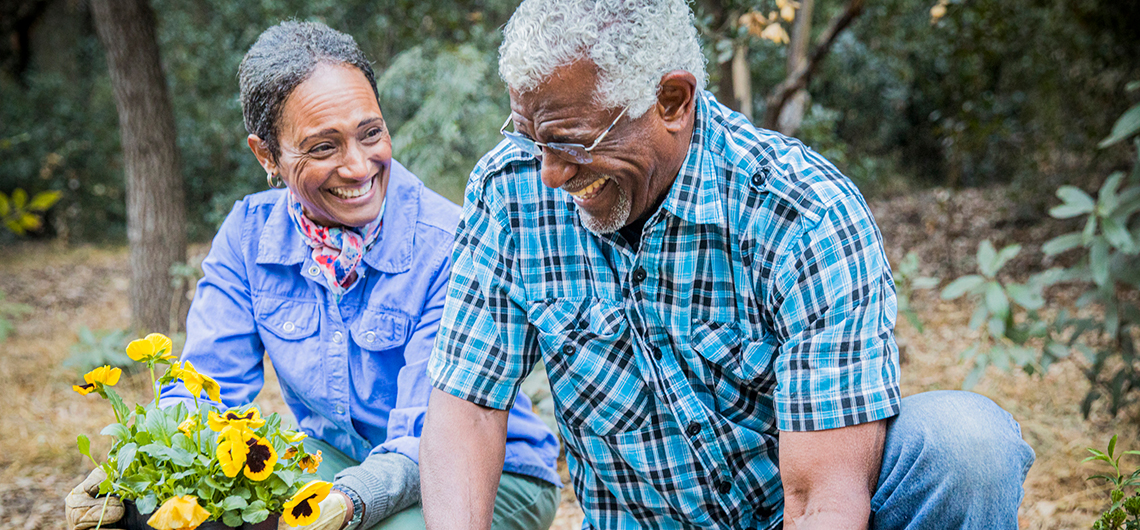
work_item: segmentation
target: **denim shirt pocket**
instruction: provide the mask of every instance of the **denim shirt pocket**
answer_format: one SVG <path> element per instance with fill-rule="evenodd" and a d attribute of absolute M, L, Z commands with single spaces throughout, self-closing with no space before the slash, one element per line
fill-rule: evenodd
<path fill-rule="evenodd" d="M 642 426 L 653 412 L 653 404 L 649 397 L 651 392 L 640 376 L 628 327 L 620 304 L 596 299 L 582 300 L 551 300 L 533 303 L 527 315 L 537 331 L 540 347 L 548 372 L 557 407 L 568 428 L 603 436 L 633 430 Z"/>
<path fill-rule="evenodd" d="M 255 302 L 254 311 L 259 327 L 284 341 L 297 341 L 311 336 L 319 329 L 320 320 L 317 302 L 303 302 L 266 298 L 261 298 Z"/>
<path fill-rule="evenodd" d="M 350 331 L 353 341 L 362 349 L 374 351 L 384 351 L 403 345 L 406 341 L 409 322 L 407 317 L 399 314 L 373 308 L 366 308 L 358 319 L 350 325 Z"/>
<path fill-rule="evenodd" d="M 317 301 L 301 301 L 271 298 L 261 298 L 254 301 L 254 313 L 263 345 L 283 386 L 302 392 L 307 389 L 322 387 L 318 382 L 324 379 L 323 365 L 319 341 L 320 313 Z"/>

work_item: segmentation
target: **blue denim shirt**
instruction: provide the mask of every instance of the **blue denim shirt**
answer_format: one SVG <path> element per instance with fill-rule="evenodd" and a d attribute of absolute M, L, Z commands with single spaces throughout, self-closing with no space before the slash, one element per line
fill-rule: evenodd
<path fill-rule="evenodd" d="M 443 310 L 459 207 L 432 191 L 398 162 L 392 161 L 383 228 L 357 270 L 360 277 L 338 303 L 327 288 L 307 246 L 288 215 L 285 190 L 269 190 L 239 200 L 213 240 L 187 321 L 187 340 L 181 358 L 219 382 L 223 406 L 233 407 L 252 402 L 264 384 L 263 355 L 267 353 L 277 373 L 283 396 L 302 430 L 361 462 L 371 453 L 396 452 L 418 462 L 419 441 L 431 386 L 425 371 Z M 562 485 L 554 467 L 560 446 L 550 431 L 533 412 L 526 396 L 520 394 L 509 416 L 505 470 Z M 163 388 L 163 403 L 190 398 L 182 385 Z"/>

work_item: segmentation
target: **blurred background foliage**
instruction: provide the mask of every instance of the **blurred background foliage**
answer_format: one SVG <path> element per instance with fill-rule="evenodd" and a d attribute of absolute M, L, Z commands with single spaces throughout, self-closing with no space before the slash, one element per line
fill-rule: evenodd
<path fill-rule="evenodd" d="M 1044 216 L 1054 189 L 1063 182 L 1091 190 L 1109 170 L 1128 163 L 1128 149 L 1096 150 L 1095 144 L 1138 95 L 1124 92 L 1126 82 L 1140 77 L 1140 3 L 1085 0 L 975 0 L 946 2 L 946 14 L 935 22 L 930 17 L 934 0 L 874 0 L 838 41 L 809 86 L 811 100 L 799 137 L 839 165 L 870 195 L 936 185 L 958 188 L 1010 182 L 1030 216 Z M 467 175 L 480 155 L 498 142 L 497 129 L 508 112 L 507 95 L 497 75 L 496 55 L 500 29 L 518 2 L 511 0 L 454 1 L 422 0 L 320 0 L 196 1 L 152 0 L 158 18 L 160 45 L 177 121 L 191 240 L 208 240 L 236 198 L 264 188 L 264 176 L 246 147 L 237 94 L 236 70 L 244 52 L 262 30 L 283 19 L 320 20 L 355 37 L 375 63 L 380 80 L 381 102 L 392 131 L 396 157 L 435 189 L 458 201 Z M 39 235 L 78 242 L 125 239 L 125 192 L 116 112 L 103 54 L 84 0 L 11 0 L 5 4 L 0 31 L 12 36 L 0 41 L 0 193 L 22 188 L 31 194 L 51 190 L 64 192 Z M 785 47 L 755 39 L 749 55 L 757 116 L 763 112 L 764 94 L 785 77 Z M 839 0 L 817 0 L 816 29 L 845 5 Z M 713 84 L 729 81 L 718 78 L 716 42 L 705 42 Z M 767 0 L 721 4 L 753 4 L 766 10 Z M 705 16 L 702 2 L 694 6 L 699 18 Z"/>

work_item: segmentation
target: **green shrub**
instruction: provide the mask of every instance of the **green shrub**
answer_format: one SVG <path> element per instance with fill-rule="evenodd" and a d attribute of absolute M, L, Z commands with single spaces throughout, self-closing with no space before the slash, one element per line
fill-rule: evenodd
<path fill-rule="evenodd" d="M 1092 530 L 1140 530 L 1140 495 L 1135 490 L 1140 483 L 1140 468 L 1128 474 L 1121 472 L 1120 460 L 1123 455 L 1140 455 L 1140 451 L 1123 451 L 1119 457 L 1115 454 L 1117 438 L 1115 434 L 1109 442 L 1107 450 L 1103 452 L 1093 448 L 1086 448 L 1092 455 L 1081 462 L 1100 461 L 1110 464 L 1113 474 L 1103 474 L 1091 476 L 1086 480 L 1103 480 L 1112 486 L 1109 492 L 1111 504 L 1092 526 Z M 1134 491 L 1132 496 L 1126 498 L 1128 488 Z"/>
<path fill-rule="evenodd" d="M 86 326 L 82 326 L 78 332 L 78 342 L 71 346 L 71 354 L 68 359 L 64 361 L 64 366 L 75 367 L 80 373 L 85 373 L 97 367 L 107 365 L 114 368 L 130 369 L 136 367 L 136 363 L 126 355 L 125 348 L 129 341 L 130 333 L 126 330 L 102 330 L 95 333 Z"/>

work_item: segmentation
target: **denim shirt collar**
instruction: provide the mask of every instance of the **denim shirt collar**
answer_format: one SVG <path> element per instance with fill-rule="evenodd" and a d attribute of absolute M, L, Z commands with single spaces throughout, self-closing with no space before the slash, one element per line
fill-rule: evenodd
<path fill-rule="evenodd" d="M 389 180 L 386 192 L 387 205 L 384 212 L 384 225 L 374 245 L 364 256 L 363 262 L 380 272 L 396 274 L 408 271 L 411 266 L 415 227 L 420 215 L 420 206 L 423 189 L 422 183 L 394 158 L 389 169 Z M 281 193 L 264 226 L 260 237 L 256 262 L 260 265 L 295 265 L 303 263 L 310 254 L 310 249 L 293 225 L 288 213 L 288 193 Z"/>

